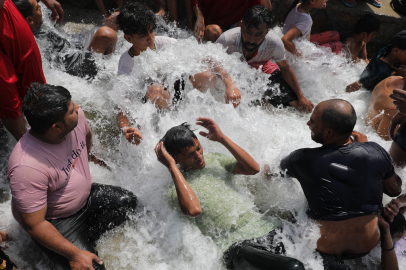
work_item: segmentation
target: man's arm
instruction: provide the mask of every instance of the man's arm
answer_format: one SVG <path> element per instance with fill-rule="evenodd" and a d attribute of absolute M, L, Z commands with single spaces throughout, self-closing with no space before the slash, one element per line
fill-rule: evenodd
<path fill-rule="evenodd" d="M 302 93 L 296 76 L 292 68 L 289 64 L 286 59 L 277 63 L 285 80 L 293 90 L 298 98 L 298 107 L 301 112 L 305 112 L 309 113 L 313 110 L 314 106 L 313 103 L 306 99 Z"/>
<path fill-rule="evenodd" d="M 261 0 L 260 3 L 262 5 L 266 7 L 271 10 L 272 10 L 272 8 L 271 1 L 269 0 Z"/>
<path fill-rule="evenodd" d="M 383 181 L 383 192 L 387 195 L 391 197 L 399 196 L 402 190 L 402 181 L 400 177 L 395 173 L 393 176 Z"/>
<path fill-rule="evenodd" d="M 64 15 L 64 12 L 60 4 L 60 3 L 55 0 L 42 0 L 42 1 L 46 6 L 46 7 L 52 11 L 51 17 L 53 22 L 55 19 L 56 21 L 56 23 L 61 23 L 63 19 Z"/>
<path fill-rule="evenodd" d="M 243 149 L 222 133 L 222 132 L 218 126 L 213 120 L 206 118 L 199 117 L 195 123 L 204 127 L 210 131 L 207 133 L 202 131 L 198 133 L 210 140 L 219 142 L 227 148 L 236 159 L 238 163 L 236 167 L 232 173 L 235 174 L 253 175 L 257 174 L 260 170 L 259 164 Z"/>
<path fill-rule="evenodd" d="M 349 92 L 347 93 L 358 91 L 362 86 L 363 88 L 363 86 L 359 80 L 355 82 L 350 84 L 346 87 L 346 92 Z"/>
<path fill-rule="evenodd" d="M 404 211 L 405 210 L 406 204 L 406 194 L 403 194 L 396 199 L 392 199 L 390 203 L 388 203 L 384 209 L 384 215 L 388 218 L 389 222 L 393 222 L 394 217 L 396 216 L 401 209 L 402 207 Z"/>
<path fill-rule="evenodd" d="M 156 145 L 155 150 L 156 154 L 159 161 L 168 168 L 171 174 L 176 190 L 180 207 L 183 214 L 188 216 L 193 217 L 199 216 L 202 212 L 199 200 L 197 198 L 194 192 L 185 179 L 177 166 L 175 161 L 171 155 L 166 151 L 164 147 L 163 142 L 160 142 Z"/>
<path fill-rule="evenodd" d="M 390 98 L 394 100 L 393 104 L 395 105 L 398 112 L 404 114 L 406 114 L 406 91 L 404 90 L 398 89 L 394 89 L 393 92 L 394 93 L 390 95 Z"/>
<path fill-rule="evenodd" d="M 193 34 L 197 39 L 198 41 L 202 41 L 204 37 L 205 27 L 205 23 L 204 19 L 203 14 L 198 4 L 196 4 L 194 3 L 198 1 L 194 1 L 193 3 L 192 1 L 192 9 L 196 17 L 196 20 Z"/>
<path fill-rule="evenodd" d="M 382 216 L 378 215 L 378 223 L 381 235 L 381 265 L 383 270 L 397 270 L 399 269 L 398 264 L 396 253 L 394 249 L 394 244 L 391 237 L 389 224 L 384 220 Z"/>
<path fill-rule="evenodd" d="M 231 102 L 235 109 L 240 103 L 241 99 L 241 95 L 235 83 L 226 70 L 219 64 L 214 64 L 214 68 L 213 69 L 216 74 L 220 75 L 221 78 L 226 87 L 225 94 L 225 101 L 227 104 Z"/>
<path fill-rule="evenodd" d="M 69 260 L 71 269 L 74 270 L 90 269 L 90 270 L 94 269 L 92 266 L 92 260 L 101 265 L 102 263 L 98 256 L 90 252 L 81 250 L 62 236 L 56 228 L 52 224 L 45 220 L 45 215 L 47 210 L 47 206 L 42 209 L 33 213 L 23 213 L 19 212 L 21 219 L 22 227 L 37 241 L 42 245 L 47 248 L 65 257 Z"/>
<path fill-rule="evenodd" d="M 131 127 L 127 118 L 121 110 L 120 111 L 117 116 L 117 123 L 120 130 L 122 131 L 126 138 L 128 142 L 138 145 L 140 144 L 143 138 L 141 133 L 137 128 Z"/>

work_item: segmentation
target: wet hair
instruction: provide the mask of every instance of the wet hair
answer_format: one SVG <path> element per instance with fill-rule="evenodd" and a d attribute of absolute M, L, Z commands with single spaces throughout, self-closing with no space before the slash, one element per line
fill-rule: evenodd
<path fill-rule="evenodd" d="M 401 50 L 406 50 L 406 30 L 404 30 L 394 35 L 391 40 L 389 45 L 383 48 L 382 51 L 381 56 L 386 56 L 391 52 L 393 48 L 398 48 Z"/>
<path fill-rule="evenodd" d="M 162 141 L 167 152 L 173 157 L 175 157 L 188 147 L 194 146 L 194 142 L 193 139 L 198 139 L 194 133 L 190 128 L 189 124 L 185 122 L 178 126 L 173 127 L 167 131 L 164 137 L 159 141 Z"/>
<path fill-rule="evenodd" d="M 259 24 L 265 23 L 267 28 L 270 28 L 272 24 L 272 11 L 264 6 L 260 5 L 255 5 L 257 6 L 252 7 L 246 11 L 242 20 L 243 24 L 245 24 L 248 29 L 252 28 L 253 27 L 258 28 Z"/>
<path fill-rule="evenodd" d="M 33 14 L 33 8 L 28 0 L 12 0 L 14 4 L 20 12 L 24 18 L 25 19 Z"/>
<path fill-rule="evenodd" d="M 360 34 L 364 32 L 365 32 L 369 35 L 371 33 L 380 29 L 380 20 L 375 16 L 371 14 L 367 14 L 360 18 L 356 23 L 354 33 L 356 34 Z"/>
<path fill-rule="evenodd" d="M 389 222 L 388 218 L 384 215 L 383 214 L 383 209 L 381 215 L 389 225 L 390 227 L 390 233 L 393 239 L 395 233 L 399 233 L 403 234 L 406 229 L 406 220 L 403 214 L 402 214 L 400 210 L 397 215 L 394 218 L 393 222 Z"/>
<path fill-rule="evenodd" d="M 129 35 L 137 34 L 144 35 L 155 30 L 157 25 L 156 24 L 156 16 L 149 8 L 142 4 L 136 2 L 134 3 L 129 3 L 124 5 L 123 9 L 117 17 L 117 22 L 121 30 L 123 30 L 124 34 Z"/>
<path fill-rule="evenodd" d="M 23 102 L 23 112 L 32 130 L 39 135 L 43 135 L 48 131 L 51 126 L 57 122 L 65 123 L 64 121 L 64 117 L 69 108 L 68 107 L 68 103 L 71 99 L 71 94 L 67 89 L 61 86 L 56 86 L 48 84 L 33 83 L 31 89 L 28 90 Z"/>
<path fill-rule="evenodd" d="M 344 100 L 340 99 L 334 99 L 330 100 L 331 105 L 326 108 L 323 112 L 321 117 L 321 121 L 323 128 L 329 128 L 334 129 L 338 136 L 342 137 L 346 137 L 350 136 L 355 126 L 357 119 L 356 113 L 352 105 L 348 102 Z M 338 106 L 338 104 L 344 102 L 351 106 L 351 112 L 344 111 L 341 106 Z"/>

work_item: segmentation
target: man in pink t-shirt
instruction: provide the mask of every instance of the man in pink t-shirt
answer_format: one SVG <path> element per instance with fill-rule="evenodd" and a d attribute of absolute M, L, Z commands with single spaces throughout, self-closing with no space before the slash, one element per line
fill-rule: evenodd
<path fill-rule="evenodd" d="M 45 84 L 33 84 L 32 89 L 27 94 L 24 100 L 23 111 L 31 128 L 19 141 L 13 150 L 8 163 L 8 175 L 12 196 L 12 210 L 14 217 L 19 223 L 36 241 L 50 258 L 65 269 L 105 269 L 101 261 L 97 256 L 94 243 L 105 231 L 119 225 L 125 221 L 128 212 L 134 212 L 138 200 L 133 193 L 118 187 L 111 186 L 94 183 L 90 173 L 88 161 L 92 135 L 83 111 L 79 106 L 73 103 L 69 91 L 62 87 Z"/>

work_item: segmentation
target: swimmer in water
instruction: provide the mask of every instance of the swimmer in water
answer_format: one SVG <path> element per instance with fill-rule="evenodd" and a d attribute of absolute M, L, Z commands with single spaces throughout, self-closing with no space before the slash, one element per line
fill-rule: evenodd
<path fill-rule="evenodd" d="M 366 123 L 367 125 L 371 125 L 376 131 L 379 136 L 385 140 L 391 140 L 389 132 L 389 128 L 391 120 L 397 114 L 396 107 L 393 103 L 393 101 L 390 97 L 394 89 L 406 89 L 406 77 L 391 76 L 381 82 L 376 86 L 372 92 L 371 98 L 367 114 Z"/>
<path fill-rule="evenodd" d="M 303 264 L 298 260 L 281 255 L 285 253 L 284 243 L 275 241 L 275 230 L 279 225 L 277 219 L 266 216 L 256 211 L 254 205 L 250 199 L 235 190 L 232 179 L 234 174 L 253 175 L 258 173 L 260 168 L 257 162 L 243 149 L 222 133 L 221 129 L 213 120 L 206 118 L 197 118 L 197 124 L 206 128 L 208 132 L 200 131 L 200 135 L 212 141 L 221 143 L 231 153 L 232 157 L 217 153 L 210 153 L 203 156 L 203 147 L 195 135 L 185 123 L 170 129 L 156 146 L 155 150 L 158 160 L 167 167 L 171 174 L 174 185 L 169 192 L 169 196 L 176 208 L 180 207 L 183 214 L 190 217 L 196 217 L 196 224 L 204 235 L 210 236 L 217 245 L 221 251 L 225 251 L 223 259 L 227 269 L 246 269 L 255 265 L 255 269 L 297 269 L 304 269 Z"/>
<path fill-rule="evenodd" d="M 131 3 L 124 6 L 124 8 L 117 17 L 117 21 L 121 29 L 124 33 L 124 38 L 133 45 L 129 50 L 122 54 L 119 62 L 118 71 L 119 78 L 123 75 L 127 75 L 136 76 L 143 71 L 141 61 L 138 57 L 140 54 L 148 49 L 158 51 L 168 45 L 177 43 L 176 39 L 163 36 L 155 36 L 156 18 L 154 14 L 146 7 L 138 3 Z M 221 66 L 213 60 L 209 61 L 212 66 L 211 70 L 190 76 L 192 86 L 202 92 L 215 87 L 217 79 L 221 79 L 226 87 L 224 96 L 226 103 L 231 103 L 236 107 L 240 104 L 241 95 L 233 80 Z M 182 93 L 185 87 L 185 82 L 189 76 L 183 76 L 168 89 L 163 86 L 163 82 L 152 82 L 147 91 L 143 100 L 144 102 L 151 101 L 160 110 L 168 109 L 173 104 L 182 99 Z M 136 128 L 131 126 L 122 109 L 117 116 L 118 127 L 122 130 L 128 141 L 137 145 L 141 142 L 142 138 L 141 132 Z"/>
<path fill-rule="evenodd" d="M 380 146 L 373 142 L 367 142 L 366 136 L 353 130 L 357 119 L 355 111 L 351 104 L 344 100 L 334 99 L 319 103 L 314 110 L 308 123 L 313 141 L 323 145 L 318 148 L 309 148 L 296 150 L 282 160 L 280 166 L 281 170 L 299 181 L 309 205 L 308 216 L 319 223 L 321 236 L 317 242 L 317 250 L 322 256 L 325 267 L 332 267 L 336 266 L 345 267 L 340 269 L 349 269 L 343 260 L 361 257 L 367 254 L 378 244 L 380 237 L 378 226 L 378 215 L 381 211 L 382 198 L 384 193 L 392 197 L 400 194 L 402 181 L 395 172 L 389 154 Z"/>
<path fill-rule="evenodd" d="M 234 28 L 223 33 L 216 42 L 221 44 L 227 49 L 227 53 L 230 54 L 237 52 L 241 54 L 241 60 L 246 61 L 249 66 L 257 69 L 262 67 L 262 71 L 269 75 L 268 89 L 264 94 L 263 99 L 263 103 L 269 103 L 275 106 L 281 105 L 294 107 L 303 112 L 310 113 L 314 107 L 313 103 L 305 98 L 299 85 L 296 75 L 286 59 L 284 45 L 279 37 L 269 32 L 272 22 L 272 14 L 271 10 L 263 6 L 258 5 L 247 10 L 243 18 L 241 27 Z M 276 95 L 277 90 L 275 85 L 278 85 L 282 94 Z M 276 61 L 275 65 L 272 61 Z"/>

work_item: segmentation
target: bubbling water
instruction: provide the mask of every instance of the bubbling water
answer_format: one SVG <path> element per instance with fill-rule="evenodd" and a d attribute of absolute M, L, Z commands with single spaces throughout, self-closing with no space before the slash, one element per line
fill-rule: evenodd
<path fill-rule="evenodd" d="M 157 159 L 154 150 L 156 144 L 169 128 L 184 122 L 192 123 L 197 135 L 202 128 L 195 124 L 195 119 L 201 116 L 214 119 L 226 135 L 243 148 L 263 167 L 268 164 L 273 172 L 277 172 L 280 160 L 291 152 L 299 148 L 319 146 L 310 139 L 310 132 L 306 124 L 310 115 L 302 114 L 292 108 L 271 108 L 249 107 L 250 101 L 259 98 L 267 81 L 266 75 L 242 62 L 238 54 L 228 55 L 220 44 L 200 44 L 187 32 L 161 22 L 163 30 L 157 33 L 181 38 L 177 44 L 168 46 L 157 52 L 148 50 L 136 58 L 145 70 L 125 80 L 117 81 L 116 76 L 119 57 L 132 46 L 124 40 L 122 31 L 118 32 L 119 41 L 115 52 L 108 57 L 96 56 L 97 64 L 102 68 L 97 77 L 91 82 L 70 75 L 44 62 L 44 72 L 49 84 L 65 86 L 71 93 L 74 101 L 84 110 L 93 133 L 94 146 L 93 152 L 108 163 L 110 170 L 91 163 L 90 168 L 95 181 L 118 186 L 131 190 L 140 200 L 139 212 L 123 225 L 105 234 L 97 244 L 98 253 L 108 269 L 225 269 L 221 261 L 222 254 L 211 238 L 203 235 L 190 219 L 168 205 L 167 192 L 172 182 L 169 172 Z M 234 176 L 237 191 L 252 200 L 263 215 L 280 216 L 284 229 L 278 235 L 286 245 L 287 255 L 301 260 L 308 269 L 323 269 L 321 258 L 314 251 L 319 234 L 318 226 L 305 215 L 307 204 L 298 180 L 290 178 L 275 177 L 269 180 L 261 173 L 255 176 Z M 300 59 L 288 56 L 288 60 L 293 67 L 304 95 L 315 104 L 327 99 L 338 98 L 348 100 L 354 106 L 358 116 L 357 124 L 355 129 L 368 135 L 369 140 L 377 142 L 388 150 L 391 142 L 383 141 L 373 130 L 365 125 L 365 119 L 371 93 L 364 90 L 348 94 L 344 91 L 346 85 L 357 80 L 365 65 L 349 63 L 343 55 L 335 55 L 306 41 L 296 43 L 298 47 L 308 58 Z M 202 93 L 193 88 L 187 79 L 184 100 L 167 112 L 158 112 L 151 103 L 142 103 L 140 99 L 147 87 L 145 80 L 162 81 L 170 85 L 183 76 L 185 78 L 210 68 L 209 60 L 222 64 L 235 81 L 242 95 L 242 102 L 237 109 L 221 100 L 225 87 L 219 82 L 216 87 L 217 99 L 210 93 Z M 57 268 L 38 249 L 26 232 L 21 229 L 12 217 L 9 199 L 0 204 L 0 228 L 10 233 L 15 240 L 9 243 L 8 253 L 21 269 L 53 269 Z M 117 107 L 125 110 L 134 124 L 139 126 L 144 138 L 139 146 L 129 144 L 118 130 L 116 122 Z M 376 269 L 380 261 L 380 249 L 376 248 L 361 260 L 349 262 L 353 269 Z M 231 155 L 223 146 L 198 135 L 205 152 L 216 152 Z M 2 188 L 9 190 L 4 172 L 1 181 Z M 280 28 L 273 28 L 272 33 L 282 37 Z M 402 178 L 406 175 L 403 170 L 396 171 Z M 16 142 L 11 141 L 6 145 L 11 149 Z M 400 260 L 401 268 L 406 268 L 406 262 Z M 2 164 L 6 164 L 7 157 L 1 159 Z M 390 201 L 386 196 L 384 202 Z"/>

